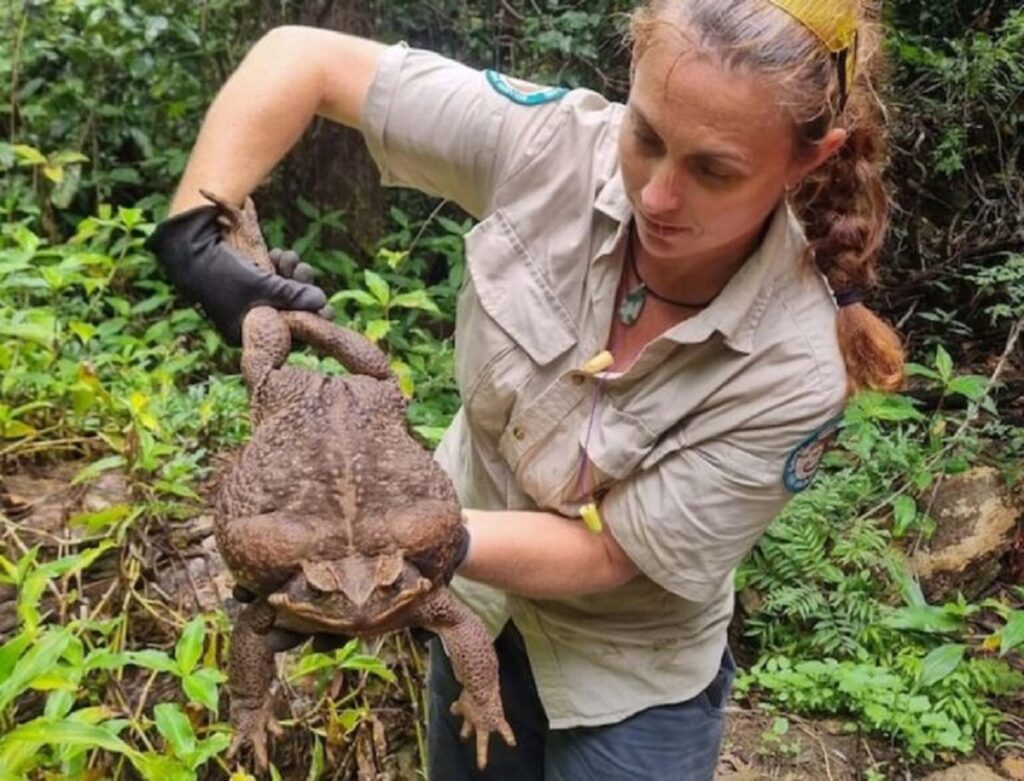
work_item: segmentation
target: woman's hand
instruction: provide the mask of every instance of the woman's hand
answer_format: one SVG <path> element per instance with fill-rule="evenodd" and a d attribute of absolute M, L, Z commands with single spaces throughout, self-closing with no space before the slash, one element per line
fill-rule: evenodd
<path fill-rule="evenodd" d="M 199 304 L 227 342 L 240 345 L 242 320 L 250 308 L 259 305 L 267 305 L 278 309 L 319 311 L 326 306 L 326 296 L 320 288 L 308 283 L 313 276 L 307 264 L 298 264 L 294 253 L 277 253 L 279 271 L 288 273 L 274 274 L 260 269 L 223 241 L 217 218 L 219 212 L 216 206 L 199 206 L 163 221 L 147 241 L 146 247 L 153 252 L 175 287 L 192 301 Z"/>

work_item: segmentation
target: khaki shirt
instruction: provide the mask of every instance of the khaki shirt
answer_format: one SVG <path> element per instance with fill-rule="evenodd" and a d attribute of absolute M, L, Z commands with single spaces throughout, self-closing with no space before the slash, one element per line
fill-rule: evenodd
<path fill-rule="evenodd" d="M 407 186 L 451 199 L 481 221 L 466 237 L 468 275 L 457 302 L 456 375 L 463 405 L 435 454 L 454 482 L 464 506 L 482 509 L 549 510 L 576 519 L 583 504 L 597 499 L 605 526 L 643 574 L 621 588 L 595 595 L 557 600 L 530 600 L 457 577 L 452 586 L 496 634 L 512 618 L 524 638 L 537 686 L 552 728 L 613 723 L 650 706 L 682 701 L 698 694 L 717 674 L 732 610 L 734 569 L 791 496 L 783 475 L 817 463 L 813 443 L 844 406 L 846 377 L 835 334 L 836 308 L 825 280 L 805 262 L 806 243 L 800 226 L 784 204 L 776 210 L 765 239 L 710 307 L 649 343 L 627 371 L 590 375 L 582 367 L 606 346 L 631 212 L 619 173 L 616 140 L 625 108 L 584 89 L 529 98 L 529 89 L 401 44 L 385 52 L 364 106 L 363 132 L 386 185 Z"/>

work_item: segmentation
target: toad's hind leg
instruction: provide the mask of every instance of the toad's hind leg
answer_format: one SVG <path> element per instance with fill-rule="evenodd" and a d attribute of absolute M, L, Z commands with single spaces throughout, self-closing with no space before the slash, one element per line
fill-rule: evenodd
<path fill-rule="evenodd" d="M 387 379 L 390 375 L 390 369 L 386 355 L 375 345 L 360 334 L 332 323 L 310 312 L 294 311 L 280 312 L 287 324 L 292 336 L 338 360 L 350 373 L 369 375 L 378 379 Z"/>
<path fill-rule="evenodd" d="M 242 335 L 243 349 L 241 363 L 242 374 L 251 395 L 257 393 L 262 386 L 270 372 L 281 367 L 291 351 L 291 331 L 278 311 L 270 307 L 261 306 L 253 308 L 247 313 L 243 322 Z"/>
<path fill-rule="evenodd" d="M 441 589 L 417 610 L 412 620 L 440 636 L 456 677 L 463 686 L 461 697 L 452 705 L 451 712 L 463 718 L 461 737 L 466 739 L 474 735 L 478 768 L 483 769 L 487 763 L 490 733 L 498 733 L 508 746 L 515 746 L 515 739 L 511 728 L 505 718 L 499 687 L 498 662 L 493 644 L 481 620 L 467 607 L 453 597 L 447 589 Z"/>

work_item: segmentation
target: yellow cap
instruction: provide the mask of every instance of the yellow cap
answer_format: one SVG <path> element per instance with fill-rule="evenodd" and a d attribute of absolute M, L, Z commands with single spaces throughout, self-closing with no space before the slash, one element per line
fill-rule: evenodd
<path fill-rule="evenodd" d="M 855 42 L 857 29 L 857 0 L 768 0 L 773 4 L 789 13 L 815 34 L 833 54 L 850 49 Z"/>

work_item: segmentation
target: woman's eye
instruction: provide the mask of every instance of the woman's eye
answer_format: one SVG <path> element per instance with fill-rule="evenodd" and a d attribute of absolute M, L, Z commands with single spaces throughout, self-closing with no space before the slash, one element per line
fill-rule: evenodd
<path fill-rule="evenodd" d="M 642 130 L 636 129 L 634 132 L 634 138 L 640 145 L 650 149 L 659 149 L 661 146 L 661 140 L 658 136 Z"/>
<path fill-rule="evenodd" d="M 728 182 L 735 178 L 733 173 L 713 166 L 705 165 L 698 166 L 698 172 L 703 178 L 717 182 Z"/>

